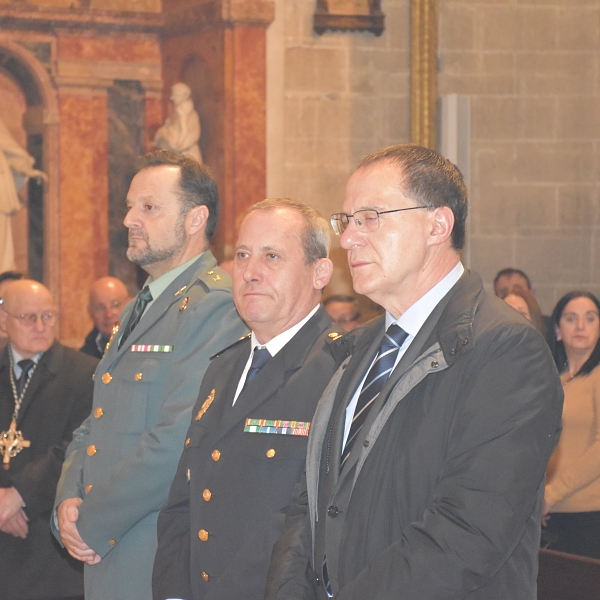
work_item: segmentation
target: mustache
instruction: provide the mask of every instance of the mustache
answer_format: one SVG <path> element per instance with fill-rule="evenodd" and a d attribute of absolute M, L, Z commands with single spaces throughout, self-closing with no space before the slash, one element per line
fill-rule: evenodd
<path fill-rule="evenodd" d="M 130 228 L 128 231 L 128 239 L 130 240 L 132 236 L 140 238 L 144 240 L 144 241 L 148 241 L 148 237 L 146 233 L 145 233 L 143 229 Z"/>

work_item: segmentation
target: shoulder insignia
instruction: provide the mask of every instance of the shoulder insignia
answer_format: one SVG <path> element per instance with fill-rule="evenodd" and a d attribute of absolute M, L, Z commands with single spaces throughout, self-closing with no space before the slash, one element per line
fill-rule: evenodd
<path fill-rule="evenodd" d="M 333 331 L 327 334 L 327 341 L 330 343 L 334 342 L 343 337 L 343 334 Z"/>
<path fill-rule="evenodd" d="M 183 292 L 187 289 L 187 285 L 185 285 L 175 292 L 174 296 L 178 296 L 183 294 Z"/>
<path fill-rule="evenodd" d="M 226 272 L 217 266 L 208 271 L 200 274 L 198 277 L 199 279 L 207 289 L 207 291 L 219 289 L 231 289 L 231 282 L 229 277 Z"/>
<path fill-rule="evenodd" d="M 236 346 L 251 337 L 251 333 L 248 333 L 240 338 L 236 341 L 211 356 L 209 360 L 213 361 L 212 360 L 220 356 L 225 352 L 231 348 Z"/>

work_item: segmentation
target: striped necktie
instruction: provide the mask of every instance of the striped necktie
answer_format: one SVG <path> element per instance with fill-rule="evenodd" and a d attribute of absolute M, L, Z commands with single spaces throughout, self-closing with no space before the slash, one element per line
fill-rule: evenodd
<path fill-rule="evenodd" d="M 394 322 L 387 330 L 376 359 L 368 373 L 359 396 L 355 410 L 347 441 L 342 453 L 340 470 L 350 454 L 352 447 L 356 440 L 358 434 L 367 417 L 369 410 L 378 396 L 394 368 L 397 356 L 400 348 L 409 335 Z"/>

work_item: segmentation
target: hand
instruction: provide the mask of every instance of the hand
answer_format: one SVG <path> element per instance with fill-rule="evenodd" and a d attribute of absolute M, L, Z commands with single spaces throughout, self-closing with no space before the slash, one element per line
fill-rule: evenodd
<path fill-rule="evenodd" d="M 5 523 L 3 527 L 0 527 L 0 531 L 24 539 L 28 536 L 28 519 L 22 508 L 21 510 Z"/>
<path fill-rule="evenodd" d="M 89 565 L 94 565 L 101 561 L 101 557 L 85 543 L 79 534 L 77 528 L 76 523 L 79 517 L 78 507 L 84 501 L 80 498 L 70 498 L 65 500 L 59 505 L 57 510 L 58 516 L 58 526 L 62 542 L 72 557 Z"/>
<path fill-rule="evenodd" d="M 543 527 L 546 527 L 550 518 L 551 518 L 549 514 L 551 507 L 545 499 L 543 502 L 543 507 L 541 521 Z"/>
<path fill-rule="evenodd" d="M 12 519 L 23 507 L 23 500 L 20 494 L 13 486 L 9 488 L 0 488 L 0 529 L 2 529 L 8 521 Z"/>

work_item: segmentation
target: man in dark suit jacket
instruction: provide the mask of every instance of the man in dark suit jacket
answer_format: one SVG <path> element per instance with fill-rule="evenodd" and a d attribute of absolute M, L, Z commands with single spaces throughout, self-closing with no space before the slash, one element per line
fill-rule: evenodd
<path fill-rule="evenodd" d="M 94 323 L 94 327 L 86 337 L 84 344 L 79 351 L 97 358 L 102 358 L 116 322 L 124 307 L 130 299 L 129 291 L 125 285 L 120 279 L 113 277 L 102 277 L 94 282 L 90 290 L 88 312 Z"/>
<path fill-rule="evenodd" d="M 331 217 L 348 257 L 354 289 L 386 308 L 386 315 L 340 339 L 348 354 L 319 403 L 309 441 L 306 478 L 288 515 L 285 532 L 275 546 L 268 581 L 267 599 L 319 600 L 333 597 L 339 600 L 434 600 L 466 598 L 473 600 L 535 600 L 537 568 L 545 469 L 561 429 L 562 388 L 549 351 L 541 335 L 523 318 L 498 299 L 486 294 L 479 277 L 464 270 L 458 255 L 464 243 L 467 196 L 462 177 L 454 165 L 431 150 L 408 144 L 390 147 L 366 157 L 348 182 L 343 212 Z"/>
<path fill-rule="evenodd" d="M 328 257 L 328 223 L 304 202 L 270 199 L 253 206 L 241 226 L 233 265 L 233 285 L 235 305 L 253 333 L 219 354 L 211 364 L 203 380 L 179 466 L 170 491 L 168 503 L 159 516 L 159 543 L 153 574 L 153 598 L 158 599 L 174 598 L 213 600 L 262 600 L 272 547 L 282 530 L 285 510 L 305 465 L 307 437 L 316 403 L 336 368 L 330 349 L 331 342 L 341 336 L 320 304 L 321 293 L 331 276 L 332 264 Z M 264 366 L 256 363 L 264 356 Z"/>
<path fill-rule="evenodd" d="M 0 329 L 8 334 L 8 342 L 0 353 L 0 427 L 7 435 L 6 442 L 14 440 L 11 430 L 20 432 L 23 441 L 30 444 L 15 454 L 3 445 L 5 469 L 0 470 L 0 595 L 4 600 L 83 597 L 83 578 L 81 565 L 62 549 L 51 534 L 48 524 L 53 505 L 54 495 L 66 449 L 72 437 L 72 433 L 89 413 L 92 399 L 92 376 L 98 361 L 67 348 L 54 339 L 55 309 L 51 294 L 43 285 L 28 279 L 11 283 L 7 288 L 0 310 Z M 15 411 L 15 392 L 20 404 Z"/>

